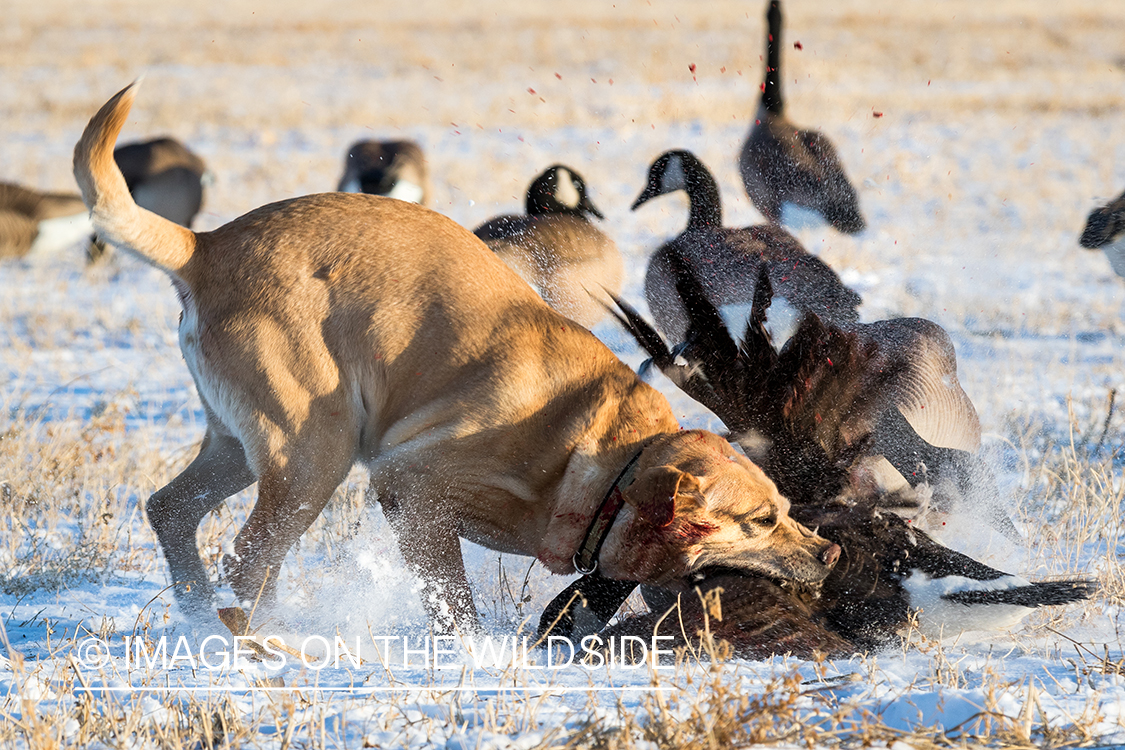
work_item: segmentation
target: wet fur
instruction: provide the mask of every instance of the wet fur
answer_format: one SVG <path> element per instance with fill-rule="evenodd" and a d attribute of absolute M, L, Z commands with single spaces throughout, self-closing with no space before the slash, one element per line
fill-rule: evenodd
<path fill-rule="evenodd" d="M 714 637 L 729 643 L 737 657 L 759 659 L 786 653 L 802 658 L 814 658 L 818 655 L 845 657 L 894 645 L 908 628 L 921 625 L 928 631 L 956 635 L 955 622 L 925 624 L 928 612 L 918 613 L 905 582 L 916 573 L 935 578 L 953 576 L 971 581 L 994 581 L 1008 575 L 942 545 L 895 514 L 881 513 L 869 504 L 831 507 L 793 506 L 794 517 L 842 547 L 841 559 L 821 584 L 810 586 L 723 571 L 710 572 L 691 584 L 664 590 L 653 613 L 623 620 L 603 633 L 603 637 L 629 635 L 650 636 L 653 632 L 672 637 L 670 649 L 697 640 L 705 625 L 701 595 L 721 588 L 721 619 L 712 618 L 706 623 Z M 1012 589 L 953 592 L 943 598 L 964 608 L 986 610 L 1016 605 L 1027 610 L 1084 600 L 1093 593 L 1093 584 L 1083 578 L 1026 584 Z M 681 610 L 665 617 L 666 611 L 678 601 Z"/>

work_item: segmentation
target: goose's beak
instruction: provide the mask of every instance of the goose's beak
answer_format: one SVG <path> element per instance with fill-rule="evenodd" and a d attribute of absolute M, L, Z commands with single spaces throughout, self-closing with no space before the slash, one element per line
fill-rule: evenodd
<path fill-rule="evenodd" d="M 600 220 L 604 220 L 604 215 L 598 210 L 587 196 L 583 196 L 582 204 L 579 207 L 582 211 L 590 214 L 596 217 Z"/>
<path fill-rule="evenodd" d="M 635 210 L 648 201 L 662 194 L 662 192 L 650 182 L 641 194 L 631 206 L 631 210 Z"/>

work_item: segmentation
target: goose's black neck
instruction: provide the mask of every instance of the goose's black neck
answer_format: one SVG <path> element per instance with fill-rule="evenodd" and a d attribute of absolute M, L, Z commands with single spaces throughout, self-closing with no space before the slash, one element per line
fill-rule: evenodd
<path fill-rule="evenodd" d="M 762 99 L 762 103 L 769 113 L 780 114 L 784 111 L 781 87 L 780 61 L 781 53 L 781 33 L 782 21 L 779 0 L 771 0 L 767 16 L 768 25 L 767 46 L 767 62 Z"/>
<path fill-rule="evenodd" d="M 684 159 L 685 187 L 689 200 L 690 208 L 688 228 L 702 228 L 709 227 L 718 228 L 722 226 L 722 215 L 721 200 L 717 183 L 711 173 L 703 164 L 693 157 Z"/>

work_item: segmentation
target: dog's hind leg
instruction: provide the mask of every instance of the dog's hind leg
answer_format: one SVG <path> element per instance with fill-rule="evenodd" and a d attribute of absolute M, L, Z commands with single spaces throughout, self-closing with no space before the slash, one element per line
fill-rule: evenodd
<path fill-rule="evenodd" d="M 286 447 L 286 456 L 270 460 L 259 478 L 259 494 L 253 510 L 234 541 L 234 554 L 224 556 L 223 569 L 240 604 L 253 606 L 257 602 L 260 610 L 268 613 L 275 602 L 278 573 L 286 554 L 319 515 L 347 474 L 354 460 L 354 449 L 348 429 L 330 435 L 326 430 Z"/>
<path fill-rule="evenodd" d="M 458 627 L 463 634 L 475 634 L 479 629 L 479 620 L 465 570 L 460 541 L 454 520 L 447 514 L 418 502 L 402 501 L 397 495 L 380 496 L 381 504 L 385 515 L 396 534 L 402 555 L 409 569 L 423 581 L 425 588 L 422 592 L 423 604 L 432 625 L 441 632 L 451 633 Z"/>
<path fill-rule="evenodd" d="M 243 448 L 237 439 L 209 428 L 204 438 L 199 454 L 183 472 L 149 498 L 145 506 L 148 519 L 156 533 L 170 571 L 177 603 L 187 616 L 209 613 L 213 605 L 213 589 L 198 550 L 196 532 L 202 518 L 226 499 L 254 482 L 255 478 L 248 466 Z"/>

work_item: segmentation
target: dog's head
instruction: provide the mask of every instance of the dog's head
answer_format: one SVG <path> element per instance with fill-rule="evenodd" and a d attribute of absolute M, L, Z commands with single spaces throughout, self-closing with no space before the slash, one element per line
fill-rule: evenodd
<path fill-rule="evenodd" d="M 628 508 L 608 536 L 602 552 L 603 571 L 610 577 L 654 583 L 668 583 L 707 568 L 720 568 L 756 574 L 775 579 L 812 583 L 823 581 L 839 557 L 840 548 L 810 531 L 789 516 L 789 503 L 765 474 L 718 435 L 703 431 L 684 431 L 659 438 L 643 450 L 633 482 L 622 490 Z"/>

